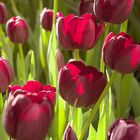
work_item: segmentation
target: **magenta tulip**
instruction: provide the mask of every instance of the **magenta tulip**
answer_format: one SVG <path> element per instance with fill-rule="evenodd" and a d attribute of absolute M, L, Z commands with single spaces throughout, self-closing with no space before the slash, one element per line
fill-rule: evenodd
<path fill-rule="evenodd" d="M 0 92 L 5 92 L 11 82 L 13 81 L 14 77 L 14 72 L 12 67 L 8 61 L 7 59 L 0 57 Z"/>
<path fill-rule="evenodd" d="M 6 22 L 8 18 L 8 12 L 6 7 L 4 3 L 0 2 L 0 24 L 2 24 L 6 23 Z"/>
<path fill-rule="evenodd" d="M 56 96 L 55 92 L 55 88 L 49 85 L 43 86 L 40 82 L 36 81 L 28 81 L 23 87 L 19 86 L 11 86 L 9 89 L 10 93 L 7 106 L 3 116 L 4 120 L 4 125 L 7 132 L 12 138 L 15 138 L 19 140 L 44 140 L 47 134 L 52 118 L 55 101 Z"/>
<path fill-rule="evenodd" d="M 94 13 L 97 18 L 98 19 L 102 21 L 111 22 L 109 23 L 119 24 L 126 20 L 131 12 L 134 4 L 134 0 L 121 0 L 123 1 L 117 0 L 95 0 L 93 10 L 94 8 Z"/>
<path fill-rule="evenodd" d="M 115 33 L 110 33 L 106 39 L 103 46 L 103 55 L 104 61 L 108 67 L 109 66 L 112 69 L 124 74 L 127 73 L 131 73 L 135 71 L 138 67 L 140 64 L 140 45 L 135 43 L 134 44 L 133 38 L 129 35 L 123 32 L 122 32 L 117 35 L 113 34 Z"/>
<path fill-rule="evenodd" d="M 102 22 L 102 24 L 97 24 L 96 20 L 94 16 L 95 15 L 90 14 L 86 14 L 81 17 L 76 16 L 72 14 L 71 14 L 64 18 L 65 17 L 62 17 L 58 18 L 57 22 L 57 26 L 56 31 L 57 29 L 57 35 L 60 43 L 63 48 L 67 50 L 72 50 L 76 49 L 87 50 L 93 48 L 95 43 L 99 37 L 102 32 L 104 26 Z"/>
<path fill-rule="evenodd" d="M 79 11 L 80 15 L 82 15 L 88 13 L 93 13 L 93 6 L 94 0 L 81 0 L 80 3 L 79 7 Z"/>
<path fill-rule="evenodd" d="M 108 140 L 139 140 L 140 138 L 140 126 L 133 120 L 127 120 L 121 119 L 116 121 L 115 121 L 113 125 L 111 127 L 108 134 Z"/>
<path fill-rule="evenodd" d="M 29 37 L 29 30 L 28 25 L 25 19 L 22 18 L 18 16 L 14 16 L 16 17 L 13 17 L 7 21 L 6 27 L 6 31 L 8 36 L 12 42 L 17 43 L 25 43 Z"/>
<path fill-rule="evenodd" d="M 89 66 L 85 66 L 84 63 L 83 63 L 79 61 L 72 61 L 70 62 L 69 62 L 64 66 L 60 69 L 58 82 L 59 86 L 59 90 L 61 97 L 71 105 L 78 107 L 89 107 L 95 104 L 99 98 L 102 93 L 102 92 L 105 87 L 107 82 L 106 78 L 103 74 L 93 67 Z"/>
<path fill-rule="evenodd" d="M 45 8 L 44 8 L 41 13 L 40 16 L 40 22 L 43 28 L 47 31 L 51 31 L 52 30 L 53 20 L 53 10 Z M 60 12 L 59 11 L 56 15 L 56 19 L 59 17 L 63 17 L 63 14 Z"/>

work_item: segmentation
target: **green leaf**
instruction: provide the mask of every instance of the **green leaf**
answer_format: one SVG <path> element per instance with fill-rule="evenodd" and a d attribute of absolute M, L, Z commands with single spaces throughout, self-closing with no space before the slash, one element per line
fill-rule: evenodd
<path fill-rule="evenodd" d="M 89 132 L 87 140 L 97 140 L 96 137 L 97 137 L 97 133 L 95 129 L 92 125 L 91 123 L 90 125 Z"/>

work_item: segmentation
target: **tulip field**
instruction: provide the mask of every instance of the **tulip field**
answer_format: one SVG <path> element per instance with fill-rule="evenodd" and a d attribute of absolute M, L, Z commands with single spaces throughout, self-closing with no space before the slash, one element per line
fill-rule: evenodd
<path fill-rule="evenodd" d="M 0 140 L 140 140 L 140 11 L 140 0 L 5 0 L 0 2 Z"/>

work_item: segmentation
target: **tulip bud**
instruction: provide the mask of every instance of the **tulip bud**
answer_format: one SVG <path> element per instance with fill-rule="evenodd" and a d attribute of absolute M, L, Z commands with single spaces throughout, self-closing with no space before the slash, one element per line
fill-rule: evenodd
<path fill-rule="evenodd" d="M 106 39 L 103 46 L 103 54 L 104 62 L 112 69 L 124 74 L 127 73 L 131 73 L 135 71 L 140 65 L 140 45 L 135 43 L 134 44 L 133 38 L 129 35 L 123 32 L 122 32 L 117 35 L 113 34 L 115 33 L 110 33 Z"/>
<path fill-rule="evenodd" d="M 68 125 L 65 131 L 64 138 L 64 140 L 78 140 L 78 139 L 73 129 L 70 125 Z"/>
<path fill-rule="evenodd" d="M 6 7 L 4 3 L 0 2 L 0 24 L 2 24 L 6 23 L 6 22 L 8 18 L 8 12 Z"/>
<path fill-rule="evenodd" d="M 40 22 L 43 28 L 47 31 L 51 31 L 52 30 L 53 18 L 53 10 L 45 8 L 44 8 L 41 13 L 40 16 Z M 62 16 L 63 18 L 63 14 L 60 12 L 59 11 L 56 15 L 56 19 L 57 18 Z"/>
<path fill-rule="evenodd" d="M 56 28 L 57 36 L 62 47 L 67 50 L 72 50 L 76 49 L 87 50 L 93 48 L 95 43 L 99 37 L 102 32 L 104 26 L 101 24 L 98 25 L 94 16 L 95 15 L 89 14 L 85 14 L 81 17 L 76 16 L 72 14 L 71 14 L 64 18 L 65 17 L 62 17 L 58 18 Z"/>
<path fill-rule="evenodd" d="M 81 0 L 80 3 L 79 7 L 79 11 L 80 15 L 82 15 L 88 13 L 93 13 L 93 6 L 94 0 Z"/>
<path fill-rule="evenodd" d="M 64 66 L 65 62 L 64 61 L 64 57 L 60 49 L 57 49 L 56 54 L 57 60 L 57 64 L 58 70 L 62 69 L 60 68 Z"/>
<path fill-rule="evenodd" d="M 9 84 L 13 81 L 14 77 L 14 72 L 12 67 L 8 61 L 7 59 L 0 57 L 0 92 L 5 92 L 8 87 Z"/>
<path fill-rule="evenodd" d="M 26 20 L 18 16 L 14 16 L 16 17 L 13 17 L 7 21 L 6 27 L 6 31 L 8 36 L 12 42 L 17 43 L 25 43 L 29 37 L 29 31 L 27 22 L 25 21 Z"/>
<path fill-rule="evenodd" d="M 4 125 L 7 132 L 12 138 L 15 138 L 19 140 L 44 140 L 48 131 L 50 123 L 51 122 L 53 113 L 55 96 L 55 88 L 49 85 L 43 86 L 40 82 L 36 81 L 28 81 L 23 87 L 19 86 L 10 87 L 11 91 L 10 95 L 9 96 L 10 99 L 3 115 Z"/>
<path fill-rule="evenodd" d="M 85 64 L 79 61 L 70 61 L 64 66 L 60 69 L 59 74 L 58 82 L 59 88 L 59 92 L 62 98 L 66 101 L 71 105 L 73 105 L 77 107 L 89 107 L 95 104 L 99 98 L 106 85 L 107 81 L 106 78 L 103 73 L 99 72 L 96 68 L 89 66 L 85 66 Z"/>
<path fill-rule="evenodd" d="M 134 4 L 134 0 L 122 0 L 120 3 L 120 0 L 95 0 L 93 10 L 94 8 L 94 13 L 97 18 L 98 19 L 102 21 L 111 22 L 109 23 L 119 24 L 123 22 L 123 21 L 127 19 L 132 10 Z"/>
<path fill-rule="evenodd" d="M 139 140 L 140 138 L 140 126 L 133 120 L 127 120 L 119 119 L 121 120 L 117 120 L 111 127 L 108 134 L 108 140 Z"/>

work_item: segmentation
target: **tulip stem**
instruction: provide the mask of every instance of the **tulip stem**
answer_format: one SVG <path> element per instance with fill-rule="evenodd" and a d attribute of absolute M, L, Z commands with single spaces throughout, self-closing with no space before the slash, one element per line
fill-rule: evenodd
<path fill-rule="evenodd" d="M 26 81 L 26 77 L 25 66 L 24 59 L 23 48 L 22 44 L 19 44 L 19 54 L 21 62 L 22 67 L 23 79 L 21 79 L 25 81 L 24 82 Z"/>
<path fill-rule="evenodd" d="M 80 58 L 79 53 L 79 49 L 75 49 L 73 55 L 75 59 L 75 60 L 79 60 Z"/>
<path fill-rule="evenodd" d="M 99 99 L 96 103 L 92 110 L 91 111 L 91 112 L 87 121 L 82 130 L 81 135 L 79 139 L 79 140 L 83 140 L 86 133 L 89 127 L 91 122 L 95 116 L 97 111 L 98 111 L 100 105 L 102 101 L 105 97 L 107 95 L 108 91 L 112 84 L 116 76 L 116 72 L 114 70 L 112 74 L 112 75 L 108 83 L 103 91 L 103 92 Z"/>
<path fill-rule="evenodd" d="M 3 101 L 3 97 L 1 91 L 0 94 L 0 117 L 3 111 L 3 105 L 4 107 Z"/>

